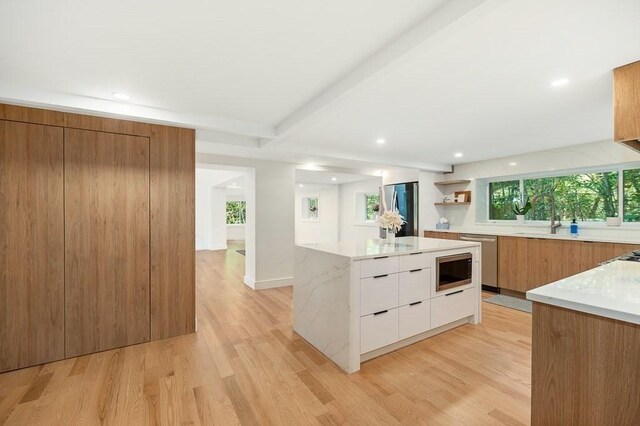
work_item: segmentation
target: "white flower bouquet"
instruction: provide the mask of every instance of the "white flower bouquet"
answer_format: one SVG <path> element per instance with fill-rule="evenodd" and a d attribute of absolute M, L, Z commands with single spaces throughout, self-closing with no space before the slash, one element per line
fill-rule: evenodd
<path fill-rule="evenodd" d="M 389 230 L 393 230 L 394 233 L 398 232 L 401 228 L 404 223 L 406 223 L 404 219 L 397 211 L 387 210 L 381 214 L 378 220 L 379 227 Z"/>

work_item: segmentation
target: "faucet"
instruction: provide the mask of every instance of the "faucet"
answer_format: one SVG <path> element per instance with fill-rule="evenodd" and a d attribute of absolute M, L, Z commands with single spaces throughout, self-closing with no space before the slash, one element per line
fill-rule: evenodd
<path fill-rule="evenodd" d="M 551 217 L 550 230 L 551 234 L 556 234 L 558 229 L 562 226 L 561 221 L 556 222 L 556 214 L 554 201 L 553 197 L 549 194 L 542 194 L 534 197 L 534 202 L 536 202 L 540 199 L 546 198 L 550 202 Z"/>

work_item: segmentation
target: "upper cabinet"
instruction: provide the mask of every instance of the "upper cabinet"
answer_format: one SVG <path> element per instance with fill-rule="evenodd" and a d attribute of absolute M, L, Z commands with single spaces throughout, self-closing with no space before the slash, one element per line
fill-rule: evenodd
<path fill-rule="evenodd" d="M 639 61 L 614 69 L 614 141 L 622 143 L 640 152 L 640 61 Z"/>

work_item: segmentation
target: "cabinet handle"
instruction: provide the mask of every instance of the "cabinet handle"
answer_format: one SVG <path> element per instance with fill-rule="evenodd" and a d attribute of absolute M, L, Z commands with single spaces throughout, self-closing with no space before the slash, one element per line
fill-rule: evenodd
<path fill-rule="evenodd" d="M 380 257 L 375 257 L 373 258 L 374 260 L 379 259 L 385 259 L 389 257 L 390 256 L 378 256 Z"/>
<path fill-rule="evenodd" d="M 414 269 L 409 271 L 410 273 L 422 271 L 422 269 Z"/>
<path fill-rule="evenodd" d="M 374 279 L 386 277 L 389 275 L 387 274 L 383 274 L 385 275 L 381 275 L 373 276 Z"/>
<path fill-rule="evenodd" d="M 417 301 L 419 302 L 414 302 L 409 304 L 409 306 L 413 306 L 418 305 L 422 303 L 422 301 Z"/>
<path fill-rule="evenodd" d="M 458 290 L 460 291 L 453 292 L 445 295 L 445 296 L 449 296 L 461 293 L 465 290 Z"/>
<path fill-rule="evenodd" d="M 380 311 L 373 314 L 375 316 L 383 314 L 388 312 L 388 310 L 382 310 L 384 311 Z"/>
<path fill-rule="evenodd" d="M 421 252 L 417 252 L 413 253 L 410 253 L 410 255 L 418 255 L 423 253 Z"/>

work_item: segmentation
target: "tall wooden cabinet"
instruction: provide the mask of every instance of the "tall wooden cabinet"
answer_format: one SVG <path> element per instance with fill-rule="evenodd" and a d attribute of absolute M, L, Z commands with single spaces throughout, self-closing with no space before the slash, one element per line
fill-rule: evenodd
<path fill-rule="evenodd" d="M 624 144 L 637 151 L 640 151 L 640 60 L 617 68 L 613 70 L 614 78 L 614 140 Z"/>
<path fill-rule="evenodd" d="M 64 234 L 63 165 L 63 128 L 0 120 L 0 372 L 64 358 Z"/>
<path fill-rule="evenodd" d="M 195 132 L 191 130 L 0 104 L 0 284 L 0 371 L 4 371 L 138 343 L 195 332 Z"/>
<path fill-rule="evenodd" d="M 75 356 L 150 340 L 150 332 L 149 215 L 149 138 L 83 130 L 65 129 L 65 312 L 66 322 L 65 335 L 67 356 Z"/>

